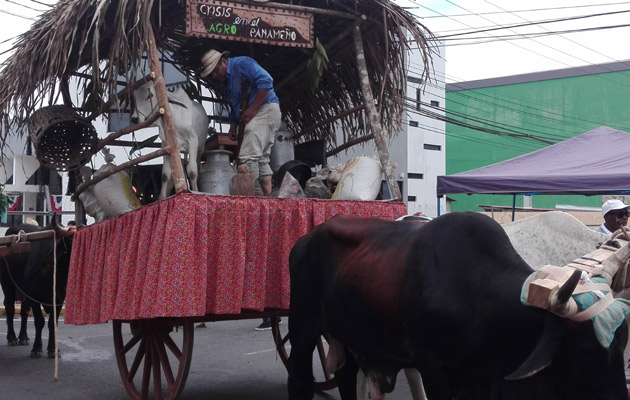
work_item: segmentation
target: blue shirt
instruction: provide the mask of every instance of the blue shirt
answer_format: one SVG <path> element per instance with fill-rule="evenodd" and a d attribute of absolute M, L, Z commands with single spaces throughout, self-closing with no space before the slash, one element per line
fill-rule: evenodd
<path fill-rule="evenodd" d="M 226 72 L 227 83 L 226 92 L 226 98 L 231 110 L 229 116 L 230 122 L 238 122 L 240 117 L 240 99 L 242 91 L 249 94 L 248 107 L 252 103 L 258 90 L 270 90 L 262 104 L 273 103 L 279 103 L 278 98 L 273 88 L 273 79 L 268 72 L 259 65 L 254 59 L 244 56 L 229 58 Z"/>

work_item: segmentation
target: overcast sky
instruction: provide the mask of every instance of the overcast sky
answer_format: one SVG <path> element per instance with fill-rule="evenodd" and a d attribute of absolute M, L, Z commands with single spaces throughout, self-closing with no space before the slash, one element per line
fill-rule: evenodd
<path fill-rule="evenodd" d="M 406 7 L 419 17 L 422 23 L 446 44 L 446 82 L 456 82 L 580 66 L 630 60 L 630 47 L 628 43 L 630 27 L 615 27 L 630 24 L 630 1 L 608 0 L 531 0 L 525 1 L 503 0 L 425 0 L 396 0 L 400 5 Z M 0 41 L 9 40 L 27 29 L 41 10 L 47 9 L 42 3 L 53 4 L 54 0 L 0 0 Z M 0 52 L 9 49 L 9 43 L 1 43 Z M 558 19 L 570 19 L 562 22 L 543 23 Z M 583 32 L 567 32 L 573 30 L 583 30 Z M 492 29 L 483 33 L 478 31 Z M 519 27 L 513 25 L 528 25 Z M 512 27 L 508 29 L 496 28 Z"/>

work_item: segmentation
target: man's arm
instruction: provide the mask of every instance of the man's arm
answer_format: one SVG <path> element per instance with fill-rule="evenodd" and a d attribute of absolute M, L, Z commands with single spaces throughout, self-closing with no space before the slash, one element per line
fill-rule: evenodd
<path fill-rule="evenodd" d="M 251 104 L 242 114 L 240 120 L 241 122 L 246 124 L 253 119 L 262 103 L 266 98 L 270 90 L 271 89 L 261 89 L 256 92 L 254 99 Z"/>

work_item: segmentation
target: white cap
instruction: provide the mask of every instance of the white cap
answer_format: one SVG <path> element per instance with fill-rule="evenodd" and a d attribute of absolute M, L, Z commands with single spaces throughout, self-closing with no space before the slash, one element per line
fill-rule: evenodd
<path fill-rule="evenodd" d="M 616 210 L 625 209 L 626 209 L 630 206 L 625 204 L 621 201 L 617 199 L 612 199 L 605 202 L 602 207 L 602 216 L 605 216 L 608 212 Z"/>

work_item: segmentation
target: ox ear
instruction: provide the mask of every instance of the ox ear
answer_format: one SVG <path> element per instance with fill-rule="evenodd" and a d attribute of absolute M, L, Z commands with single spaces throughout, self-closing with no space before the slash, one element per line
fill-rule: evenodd
<path fill-rule="evenodd" d="M 554 357 L 564 331 L 564 325 L 560 323 L 558 318 L 552 315 L 548 315 L 545 322 L 545 327 L 542 336 L 536 346 L 525 361 L 513 372 L 505 377 L 506 380 L 516 380 L 530 377 L 541 371 L 552 363 Z"/>

